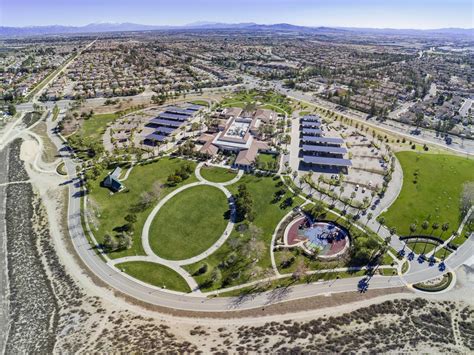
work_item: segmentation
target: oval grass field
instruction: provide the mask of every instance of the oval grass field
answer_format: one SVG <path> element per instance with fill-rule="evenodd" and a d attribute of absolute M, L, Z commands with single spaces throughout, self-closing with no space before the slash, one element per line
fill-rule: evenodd
<path fill-rule="evenodd" d="M 195 256 L 205 251 L 217 241 L 224 231 L 228 221 L 228 205 L 226 196 L 222 191 L 214 187 L 202 185 L 190 188 L 179 193 L 164 204 L 155 217 L 151 225 L 149 237 L 152 250 L 160 257 L 171 260 L 181 260 Z"/>

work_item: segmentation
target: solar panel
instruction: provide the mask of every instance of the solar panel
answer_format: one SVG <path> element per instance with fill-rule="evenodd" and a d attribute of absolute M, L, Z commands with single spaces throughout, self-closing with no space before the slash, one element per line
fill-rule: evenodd
<path fill-rule="evenodd" d="M 320 120 L 320 116 L 314 115 L 306 115 L 302 117 L 302 121 L 318 121 Z"/>
<path fill-rule="evenodd" d="M 145 139 L 150 140 L 160 141 L 164 141 L 167 137 L 163 135 L 155 133 L 153 133 L 146 136 Z"/>
<path fill-rule="evenodd" d="M 165 133 L 168 134 L 172 133 L 177 129 L 175 128 L 160 126 L 161 127 L 157 127 L 155 131 Z"/>
<path fill-rule="evenodd" d="M 343 154 L 347 153 L 347 149 L 342 147 L 319 146 L 317 145 L 303 145 L 302 148 L 303 151 L 312 152 L 322 152 L 338 154 Z"/>
<path fill-rule="evenodd" d="M 182 115 L 171 113 L 166 112 L 158 115 L 158 118 L 168 119 L 175 120 L 184 121 L 188 120 L 189 116 Z"/>
<path fill-rule="evenodd" d="M 323 143 L 338 144 L 342 144 L 344 143 L 343 139 L 339 138 L 327 137 L 322 137 L 306 136 L 306 135 L 301 138 L 301 141 L 306 142 Z"/>
<path fill-rule="evenodd" d="M 322 134 L 322 130 L 320 129 L 308 128 L 304 127 L 302 131 L 303 131 L 304 134 L 313 135 L 317 135 Z"/>
<path fill-rule="evenodd" d="M 316 164 L 320 165 L 339 166 L 343 166 L 347 167 L 352 166 L 352 165 L 351 161 L 347 159 L 322 157 L 310 156 L 305 155 L 302 160 L 306 163 Z"/>
<path fill-rule="evenodd" d="M 168 113 L 178 114 L 183 115 L 190 116 L 193 114 L 185 109 L 173 106 L 165 109 L 165 112 Z"/>
<path fill-rule="evenodd" d="M 302 127 L 320 127 L 321 125 L 321 123 L 316 121 L 303 121 L 301 124 Z"/>
<path fill-rule="evenodd" d="M 174 127 L 178 127 L 182 125 L 184 123 L 180 121 L 177 121 L 169 120 L 157 118 L 153 118 L 150 122 L 152 124 L 169 126 Z"/>

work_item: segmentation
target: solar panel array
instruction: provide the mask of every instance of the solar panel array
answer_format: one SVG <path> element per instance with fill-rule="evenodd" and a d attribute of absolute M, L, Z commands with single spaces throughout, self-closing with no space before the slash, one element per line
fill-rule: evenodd
<path fill-rule="evenodd" d="M 148 126 L 154 127 L 156 130 L 155 132 L 146 136 L 144 140 L 164 142 L 168 136 L 174 132 L 196 114 L 198 110 L 203 107 L 196 105 L 190 105 L 189 107 L 183 108 L 178 107 L 174 106 L 167 107 L 165 111 L 161 113 L 156 117 L 149 121 Z"/>
<path fill-rule="evenodd" d="M 302 144 L 301 149 L 303 163 L 330 166 L 347 167 L 352 166 L 351 160 L 342 158 L 343 155 L 347 153 L 347 149 L 340 146 L 344 143 L 343 139 L 334 137 L 322 137 L 323 132 L 319 127 L 321 126 L 320 117 L 316 115 L 306 115 L 301 118 L 301 130 L 302 134 L 301 141 Z"/>

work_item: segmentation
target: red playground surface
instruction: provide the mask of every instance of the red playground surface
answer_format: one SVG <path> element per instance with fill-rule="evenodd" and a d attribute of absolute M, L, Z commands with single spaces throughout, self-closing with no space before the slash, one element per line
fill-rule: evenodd
<path fill-rule="evenodd" d="M 318 250 L 318 254 L 322 256 L 333 256 L 343 251 L 347 247 L 349 240 L 346 232 L 333 223 L 327 222 L 320 222 L 312 223 L 307 217 L 301 217 L 292 222 L 292 223 L 287 230 L 286 241 L 288 245 L 293 246 L 301 243 L 304 249 L 311 251 Z"/>

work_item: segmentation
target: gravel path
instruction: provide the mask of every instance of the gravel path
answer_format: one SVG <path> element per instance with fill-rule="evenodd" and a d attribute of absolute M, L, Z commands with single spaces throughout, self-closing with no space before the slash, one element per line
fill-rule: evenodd
<path fill-rule="evenodd" d="M 6 192 L 7 186 L 2 184 L 8 183 L 8 160 L 9 150 L 8 147 L 0 151 L 0 302 L 1 306 L 0 311 L 0 354 L 4 354 L 5 350 L 6 337 L 8 333 L 9 323 L 9 306 L 7 301 L 8 299 L 8 280 L 6 252 L 6 224 L 5 226 Z"/>

